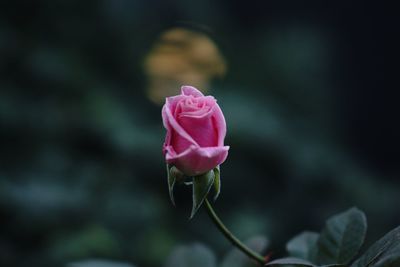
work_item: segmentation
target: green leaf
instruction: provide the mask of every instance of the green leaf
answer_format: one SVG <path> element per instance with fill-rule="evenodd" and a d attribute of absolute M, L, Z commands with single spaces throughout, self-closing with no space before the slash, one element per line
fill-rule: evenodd
<path fill-rule="evenodd" d="M 217 167 L 215 167 L 213 171 L 215 176 L 214 183 L 215 194 L 213 199 L 215 202 L 220 193 L 221 186 L 220 177 L 220 169 L 218 165 Z"/>
<path fill-rule="evenodd" d="M 306 260 L 298 258 L 292 257 L 288 257 L 286 258 L 282 258 L 269 262 L 263 266 L 278 266 L 282 265 L 286 267 L 287 266 L 295 266 L 314 267 L 346 267 L 345 265 L 341 264 L 331 264 L 318 266 Z"/>
<path fill-rule="evenodd" d="M 348 264 L 358 252 L 364 241 L 367 227 L 366 217 L 363 212 L 356 208 L 352 208 L 344 212 L 334 216 L 327 220 L 326 224 L 319 237 L 317 242 L 316 261 L 319 264 Z"/>
<path fill-rule="evenodd" d="M 169 193 L 170 199 L 173 205 L 175 206 L 175 204 L 173 192 L 174 187 L 176 182 L 176 178 L 173 174 L 171 170 L 172 168 L 176 168 L 174 166 L 170 167 L 169 164 L 166 165 L 167 169 L 168 183 Z"/>
<path fill-rule="evenodd" d="M 175 248 L 168 258 L 166 262 L 165 267 L 216 267 L 216 258 L 213 252 L 209 249 L 203 245 L 199 244 L 195 244 L 187 246 L 179 246 Z"/>
<path fill-rule="evenodd" d="M 115 262 L 114 261 L 104 260 L 91 259 L 89 260 L 81 261 L 79 262 L 75 262 L 67 264 L 67 267 L 135 267 L 132 265 L 127 263 Z"/>
<path fill-rule="evenodd" d="M 214 178 L 215 176 L 213 171 L 210 171 L 206 173 L 205 174 L 193 177 L 193 204 L 190 219 L 192 219 L 208 194 L 214 182 Z"/>
<path fill-rule="evenodd" d="M 398 226 L 372 245 L 362 256 L 351 265 L 351 267 L 388 267 L 390 266 L 395 267 L 400 266 L 400 226 Z"/>
<path fill-rule="evenodd" d="M 114 257 L 120 254 L 120 249 L 119 244 L 116 238 L 110 230 L 96 224 L 94 225 L 90 225 L 81 230 L 70 233 L 61 234 L 51 245 L 50 252 L 56 260 L 67 259 L 76 259 L 90 257 L 93 255 L 101 255 L 104 257 Z"/>
<path fill-rule="evenodd" d="M 311 253 L 312 249 L 316 246 L 319 235 L 319 234 L 314 232 L 304 231 L 293 238 L 287 243 L 286 248 L 290 256 L 295 257 L 301 258 L 306 260 L 310 260 L 311 258 Z"/>
<path fill-rule="evenodd" d="M 254 261 L 250 259 L 241 251 L 236 248 L 233 248 L 224 258 L 220 267 L 231 267 L 236 266 L 234 267 L 254 266 Z M 268 244 L 268 239 L 262 236 L 256 236 L 245 241 L 244 244 L 254 251 L 259 253 L 261 254 L 267 248 Z"/>
<path fill-rule="evenodd" d="M 399 254 L 393 254 L 393 255 L 386 257 L 385 257 L 380 260 L 374 265 L 371 266 L 375 267 L 399 267 L 400 265 L 400 259 Z"/>
<path fill-rule="evenodd" d="M 299 266 L 312 267 L 316 267 L 316 265 L 315 265 L 310 262 L 303 259 L 292 257 L 289 257 L 285 258 L 281 258 L 267 263 L 265 266 L 271 266 L 288 265 Z"/>

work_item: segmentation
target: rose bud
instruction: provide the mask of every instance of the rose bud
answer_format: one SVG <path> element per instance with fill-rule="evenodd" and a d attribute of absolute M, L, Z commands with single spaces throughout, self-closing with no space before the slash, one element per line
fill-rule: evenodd
<path fill-rule="evenodd" d="M 167 131 L 163 149 L 166 161 L 169 165 L 174 166 L 187 176 L 197 176 L 205 173 L 213 169 L 224 162 L 228 154 L 229 146 L 224 146 L 224 140 L 226 133 L 226 125 L 224 116 L 214 97 L 210 96 L 204 96 L 200 91 L 193 87 L 189 86 L 182 86 L 180 95 L 168 97 L 162 109 L 163 124 Z"/>

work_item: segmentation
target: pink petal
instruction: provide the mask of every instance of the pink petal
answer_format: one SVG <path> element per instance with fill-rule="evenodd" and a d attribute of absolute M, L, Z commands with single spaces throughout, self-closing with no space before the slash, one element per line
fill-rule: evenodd
<path fill-rule="evenodd" d="M 176 108 L 179 102 L 186 98 L 186 96 L 182 95 L 176 95 L 178 96 L 167 97 L 166 100 L 166 104 L 169 108 L 170 110 L 174 111 Z"/>
<path fill-rule="evenodd" d="M 195 97 L 200 97 L 204 96 L 201 91 L 200 91 L 194 87 L 190 86 L 187 86 L 185 85 L 181 87 L 181 91 L 182 95 L 186 95 L 187 96 L 191 95 Z"/>
<path fill-rule="evenodd" d="M 229 146 L 217 147 L 205 147 L 203 148 L 192 145 L 186 150 L 180 154 L 176 154 L 174 150 L 170 147 L 166 148 L 166 159 L 169 164 L 173 164 L 181 171 L 185 174 L 189 176 L 194 176 L 199 175 L 206 172 L 223 163 L 226 159 L 228 154 Z"/>
<path fill-rule="evenodd" d="M 163 124 L 166 130 L 167 130 L 165 139 L 163 149 L 163 153 L 166 154 L 166 149 L 165 151 L 166 146 L 169 146 L 171 142 L 171 131 L 172 131 L 171 127 L 168 122 L 168 119 L 165 108 L 166 109 L 167 108 L 165 104 L 162 109 L 162 116 Z"/>
<path fill-rule="evenodd" d="M 216 104 L 216 100 L 211 96 L 207 96 L 199 98 L 195 98 L 194 104 L 188 104 L 183 101 L 181 101 L 177 106 L 177 110 L 176 108 L 175 113 L 176 116 L 179 112 L 179 116 L 184 116 L 196 118 L 199 118 L 211 115 L 212 111 L 213 113 L 213 108 Z M 189 97 L 192 98 L 192 96 Z"/>
<path fill-rule="evenodd" d="M 166 144 L 169 145 L 173 142 L 175 149 L 178 153 L 183 151 L 187 149 L 190 145 L 194 145 L 198 146 L 197 142 L 181 127 L 172 114 L 167 102 L 162 109 L 162 113 L 163 121 L 164 125 L 167 130 Z"/>
<path fill-rule="evenodd" d="M 201 116 L 196 117 L 188 116 L 180 116 L 177 120 L 180 125 L 196 142 L 200 147 L 213 147 L 218 146 L 218 135 L 217 128 L 214 127 L 213 113 L 215 106 L 210 110 L 211 111 L 206 113 Z"/>
<path fill-rule="evenodd" d="M 223 146 L 224 145 L 224 141 L 226 134 L 226 122 L 223 114 L 219 106 L 216 104 L 214 108 L 213 119 L 214 127 L 215 127 L 217 131 L 218 137 L 217 145 L 219 146 Z"/>

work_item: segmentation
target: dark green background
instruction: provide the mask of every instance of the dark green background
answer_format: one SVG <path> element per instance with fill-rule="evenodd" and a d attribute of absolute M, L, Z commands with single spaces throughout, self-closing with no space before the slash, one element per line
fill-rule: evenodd
<path fill-rule="evenodd" d="M 268 236 L 274 256 L 284 256 L 284 242 L 302 230 L 320 230 L 327 217 L 355 205 L 366 212 L 369 221 L 368 244 L 399 224 L 400 218 L 398 101 L 393 90 L 399 85 L 395 79 L 393 54 L 398 48 L 394 42 L 397 29 L 393 7 L 346 0 L 332 4 L 289 1 L 155 1 L 104 0 L 100 1 L 3 1 L 0 7 L 0 266 L 63 266 L 69 262 L 91 258 L 101 258 L 130 262 L 138 266 L 162 266 L 174 246 L 197 241 L 206 244 L 220 257 L 231 248 L 202 211 L 189 221 L 191 198 L 189 188 L 177 188 L 177 209 L 169 202 L 164 164 L 161 148 L 164 137 L 159 108 L 144 98 L 145 80 L 141 65 L 144 57 L 159 34 L 165 29 L 182 21 L 208 26 L 228 63 L 227 77 L 213 84 L 213 93 L 224 111 L 228 127 L 226 143 L 232 147 L 227 161 L 221 166 L 222 194 L 214 206 L 229 227 L 243 240 L 258 234 Z"/>

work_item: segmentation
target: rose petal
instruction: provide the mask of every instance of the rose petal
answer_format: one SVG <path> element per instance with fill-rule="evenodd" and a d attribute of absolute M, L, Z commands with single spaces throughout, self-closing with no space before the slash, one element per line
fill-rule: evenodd
<path fill-rule="evenodd" d="M 192 145 L 186 150 L 180 154 L 176 154 L 172 147 L 166 147 L 166 160 L 168 164 L 173 164 L 181 171 L 185 174 L 189 176 L 194 176 L 199 175 L 208 171 L 223 163 L 226 159 L 228 154 L 229 146 L 217 147 L 200 147 Z"/>
<path fill-rule="evenodd" d="M 204 96 L 201 91 L 200 91 L 194 87 L 185 85 L 181 87 L 181 91 L 182 95 L 186 95 L 187 96 L 191 95 L 195 97 L 200 97 Z"/>
<path fill-rule="evenodd" d="M 224 141 L 226 134 L 226 122 L 223 114 L 218 104 L 216 104 L 214 108 L 213 119 L 214 127 L 215 127 L 217 131 L 218 137 L 217 145 L 219 146 L 223 146 L 224 145 Z"/>
<path fill-rule="evenodd" d="M 172 114 L 169 108 L 169 104 L 167 99 L 167 103 L 164 106 L 162 110 L 162 115 L 163 119 L 167 132 L 166 145 L 174 144 L 175 150 L 179 153 L 187 149 L 190 145 L 194 145 L 198 146 L 198 143 L 181 127 Z"/>
<path fill-rule="evenodd" d="M 218 141 L 219 136 L 217 131 L 218 129 L 214 127 L 214 120 L 212 116 L 214 112 L 215 106 L 209 111 L 201 116 L 196 117 L 188 116 L 178 116 L 177 121 L 182 128 L 195 140 L 200 147 L 211 147 L 218 146 Z"/>
<path fill-rule="evenodd" d="M 167 97 L 166 100 L 166 104 L 169 108 L 170 110 L 174 111 L 179 103 L 181 101 L 187 97 L 183 95 L 176 95 L 178 96 Z"/>
<path fill-rule="evenodd" d="M 169 146 L 171 143 L 171 131 L 172 131 L 171 127 L 168 122 L 168 119 L 165 108 L 166 109 L 167 108 L 165 104 L 162 109 L 162 116 L 163 124 L 166 130 L 167 130 L 165 140 L 163 146 L 163 150 L 164 156 L 167 152 L 166 151 L 166 146 Z"/>
<path fill-rule="evenodd" d="M 184 116 L 188 117 L 199 118 L 212 115 L 213 109 L 214 105 L 215 107 L 216 101 L 213 96 L 206 96 L 199 98 L 195 99 L 195 103 L 188 104 L 184 101 L 180 101 L 177 105 L 177 109 L 175 111 L 175 118 L 179 113 L 179 116 Z"/>

